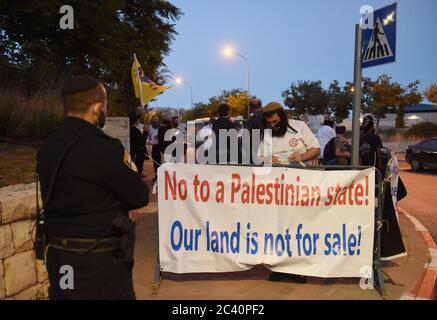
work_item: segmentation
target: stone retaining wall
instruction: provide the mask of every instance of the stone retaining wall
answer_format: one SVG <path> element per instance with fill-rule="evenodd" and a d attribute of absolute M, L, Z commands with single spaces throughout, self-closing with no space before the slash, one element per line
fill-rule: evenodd
<path fill-rule="evenodd" d="M 119 139 L 127 151 L 130 152 L 130 125 L 128 117 L 108 117 L 106 120 L 104 132 L 110 136 Z"/>
<path fill-rule="evenodd" d="M 0 300 L 5 299 L 15 299 L 19 300 L 36 299 L 48 299 L 48 277 L 44 263 L 35 259 L 35 253 L 33 249 L 33 241 L 35 234 L 36 200 L 35 193 L 35 183 L 31 184 L 23 184 L 6 187 L 0 189 Z"/>

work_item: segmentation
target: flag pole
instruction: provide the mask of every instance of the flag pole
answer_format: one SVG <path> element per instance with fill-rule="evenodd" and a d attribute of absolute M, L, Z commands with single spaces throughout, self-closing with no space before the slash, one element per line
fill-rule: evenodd
<path fill-rule="evenodd" d="M 135 66 L 136 64 L 135 71 L 135 72 L 137 80 L 138 88 L 140 99 L 140 104 L 143 112 L 144 105 L 143 107 L 143 104 L 142 90 L 141 85 L 141 80 L 139 75 L 138 66 L 137 62 L 138 62 L 135 52 L 133 55 Z"/>

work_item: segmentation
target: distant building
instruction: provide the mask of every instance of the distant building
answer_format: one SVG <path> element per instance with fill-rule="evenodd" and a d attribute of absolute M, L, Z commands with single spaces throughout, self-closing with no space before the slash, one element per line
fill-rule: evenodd
<path fill-rule="evenodd" d="M 409 106 L 405 108 L 404 122 L 406 127 L 411 127 L 411 126 L 420 122 L 430 122 L 437 123 L 437 106 L 430 104 L 419 103 L 419 104 Z M 383 128 L 391 127 L 395 127 L 396 111 L 395 109 L 386 115 L 386 118 L 380 120 L 380 127 Z"/>
<path fill-rule="evenodd" d="M 405 108 L 405 112 L 404 119 L 405 127 L 409 127 L 420 122 L 428 122 L 437 123 L 437 106 L 430 104 L 419 103 L 419 104 L 412 105 Z M 395 120 L 397 116 L 396 109 L 392 109 L 389 113 L 386 114 L 385 118 L 380 119 L 379 128 L 395 128 Z M 349 118 L 344 120 L 342 123 L 342 125 L 346 126 L 346 130 L 350 131 L 352 128 L 352 112 L 350 112 Z M 363 115 L 359 116 L 362 120 Z"/>

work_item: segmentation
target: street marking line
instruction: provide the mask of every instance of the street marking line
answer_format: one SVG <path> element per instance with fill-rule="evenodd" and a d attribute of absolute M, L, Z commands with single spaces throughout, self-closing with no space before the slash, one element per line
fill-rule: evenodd
<path fill-rule="evenodd" d="M 430 233 L 419 220 L 409 214 L 404 210 L 402 208 L 398 208 L 406 217 L 410 219 L 413 224 L 415 225 L 416 231 L 420 232 L 425 243 L 428 249 L 429 254 L 430 258 L 430 262 L 424 266 L 424 273 L 420 281 L 416 287 L 411 290 L 410 295 L 414 295 L 416 300 L 435 300 L 437 295 L 437 246 L 432 237 Z M 404 294 L 401 299 L 406 296 Z"/>

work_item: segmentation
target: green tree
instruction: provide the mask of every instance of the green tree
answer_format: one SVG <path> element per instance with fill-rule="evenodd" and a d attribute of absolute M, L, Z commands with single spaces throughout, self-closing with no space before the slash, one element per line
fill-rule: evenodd
<path fill-rule="evenodd" d="M 293 82 L 288 89 L 282 92 L 282 96 L 284 99 L 284 104 L 294 112 L 297 116 L 306 114 L 311 115 L 315 115 L 324 114 L 328 112 L 329 95 L 323 87 L 321 81 L 300 81 L 297 84 Z"/>
<path fill-rule="evenodd" d="M 333 114 L 335 119 L 337 123 L 341 123 L 345 119 L 348 117 L 352 104 L 352 93 L 351 89 L 350 84 L 346 83 L 344 87 L 340 87 L 338 80 L 334 80 L 330 85 L 328 91 L 328 97 L 329 101 L 328 102 L 329 112 Z"/>
<path fill-rule="evenodd" d="M 41 89 L 41 85 L 52 82 L 56 83 L 68 76 L 85 73 L 91 74 L 103 80 L 111 91 L 117 91 L 113 102 L 121 104 L 128 110 L 134 108 L 138 102 L 134 97 L 130 75 L 132 63 L 132 54 L 136 53 L 146 75 L 155 82 L 160 82 L 164 78 L 161 70 L 164 66 L 163 57 L 169 53 L 171 42 L 177 34 L 174 23 L 183 13 L 169 1 L 155 0 L 122 0 L 90 1 L 72 0 L 67 3 L 74 8 L 74 30 L 62 30 L 59 26 L 60 17 L 59 8 L 66 3 L 60 0 L 23 0 L 11 2 L 3 1 L 1 6 L 0 23 L 0 61 L 2 69 L 0 78 L 9 81 L 13 79 L 30 93 Z M 2 68 L 5 64 L 10 68 Z"/>
<path fill-rule="evenodd" d="M 416 81 L 412 82 L 405 86 L 401 86 L 401 92 L 398 97 L 398 100 L 395 106 L 397 107 L 396 111 L 397 113 L 396 124 L 396 128 L 404 128 L 404 124 L 405 106 L 413 105 L 422 102 L 422 96 L 418 88 L 420 81 L 416 80 Z"/>
<path fill-rule="evenodd" d="M 242 115 L 245 116 L 247 115 L 247 108 L 249 100 L 247 92 L 241 89 L 234 89 L 230 90 L 226 90 L 222 91 L 219 95 L 211 97 L 207 103 L 199 103 L 195 104 L 194 108 L 187 110 L 185 115 L 184 120 L 192 120 L 200 118 L 211 117 L 217 116 L 216 112 L 218 107 L 222 103 L 227 103 L 231 108 L 231 115 L 234 117 Z M 251 99 L 257 98 L 255 96 L 251 96 Z"/>
<path fill-rule="evenodd" d="M 405 86 L 393 81 L 388 75 L 383 74 L 374 81 L 367 79 L 366 89 L 367 101 L 366 111 L 374 114 L 376 118 L 376 127 L 379 127 L 380 118 L 385 118 L 386 114 L 392 110 L 395 110 L 397 115 L 396 120 L 396 127 L 401 129 L 404 125 L 404 120 L 405 108 L 406 106 L 418 103 L 422 100 L 422 96 L 418 89 L 419 81 L 417 80 L 412 82 Z"/>
<path fill-rule="evenodd" d="M 186 111 L 182 120 L 184 121 L 188 121 L 203 118 L 208 118 L 213 117 L 216 111 L 216 108 L 214 108 L 214 104 L 196 103 L 195 103 L 193 108 Z"/>
<path fill-rule="evenodd" d="M 373 84 L 372 92 L 371 92 L 373 103 L 373 108 L 372 112 L 376 117 L 376 127 L 379 128 L 379 123 L 381 118 L 385 118 L 386 114 L 390 111 L 390 107 L 394 106 L 398 103 L 399 99 L 399 95 L 401 94 L 402 90 L 400 85 L 396 83 L 392 83 L 390 76 L 384 75 L 380 75 L 377 79 Z"/>

